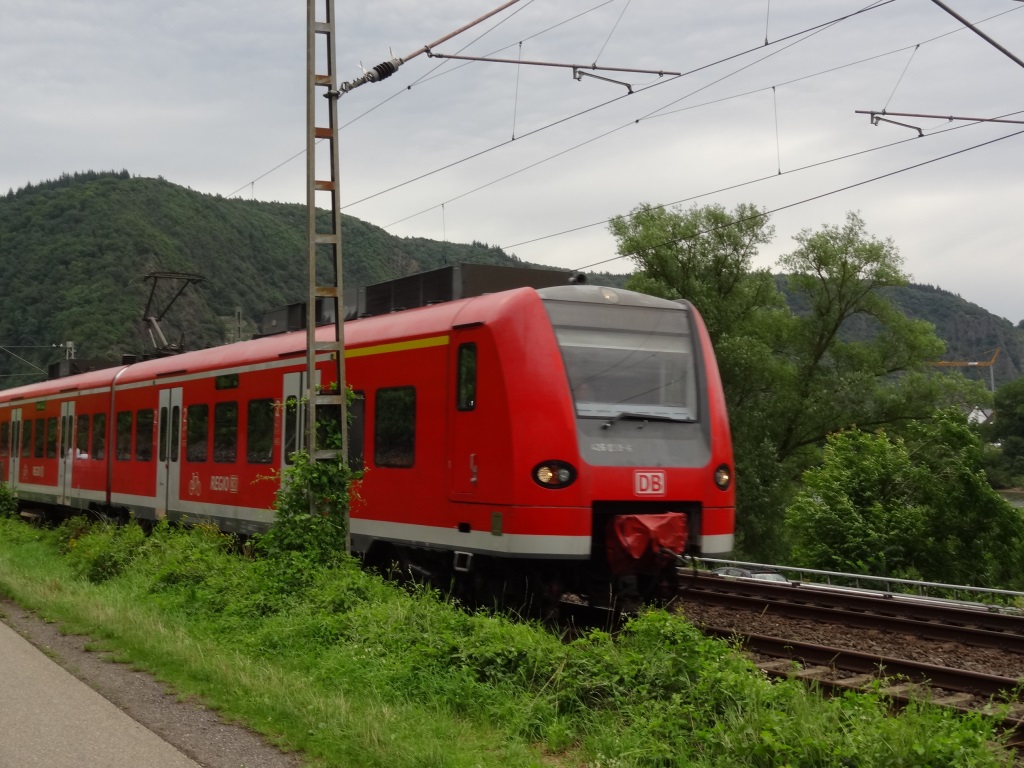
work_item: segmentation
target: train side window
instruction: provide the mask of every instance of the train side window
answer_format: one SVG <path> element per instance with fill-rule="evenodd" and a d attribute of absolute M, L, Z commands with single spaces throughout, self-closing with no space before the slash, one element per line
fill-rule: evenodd
<path fill-rule="evenodd" d="M 270 464 L 273 456 L 274 416 L 274 399 L 249 400 L 247 411 L 246 453 L 248 463 L 261 464 Z"/>
<path fill-rule="evenodd" d="M 168 438 L 167 434 L 168 422 L 168 409 L 165 405 L 160 408 L 158 435 L 160 435 L 160 439 L 158 447 L 158 461 L 163 462 L 167 461 L 167 448 Z"/>
<path fill-rule="evenodd" d="M 75 444 L 76 458 L 88 458 L 90 445 L 89 440 L 90 417 L 87 415 L 79 415 L 77 418 L 77 424 L 75 440 Z"/>
<path fill-rule="evenodd" d="M 213 460 L 218 463 L 234 463 L 237 459 L 238 427 L 238 403 L 233 401 L 214 404 L 214 417 Z"/>
<path fill-rule="evenodd" d="M 180 444 L 180 436 L 181 410 L 179 405 L 174 405 L 171 411 L 171 445 L 170 460 L 173 462 L 179 462 Z"/>
<path fill-rule="evenodd" d="M 475 343 L 467 343 L 459 346 L 458 352 L 457 375 L 457 410 L 462 411 L 471 411 L 475 409 L 476 401 L 477 377 L 477 347 Z"/>
<path fill-rule="evenodd" d="M 181 406 L 175 406 L 171 411 L 171 461 L 175 463 L 178 459 L 178 455 L 181 449 Z"/>
<path fill-rule="evenodd" d="M 33 421 L 26 419 L 22 421 L 21 457 L 28 458 L 32 457 L 33 435 Z"/>
<path fill-rule="evenodd" d="M 408 468 L 413 466 L 415 455 L 415 432 L 416 394 L 414 386 L 379 389 L 376 394 L 375 409 L 374 461 L 377 466 L 387 467 Z"/>
<path fill-rule="evenodd" d="M 136 443 L 135 458 L 139 461 L 151 461 L 153 456 L 154 424 L 154 413 L 153 409 L 145 409 L 137 411 L 136 422 Z"/>
<path fill-rule="evenodd" d="M 349 407 L 348 450 L 348 464 L 353 471 L 360 471 L 364 469 L 365 397 L 363 393 L 357 391 Z"/>
<path fill-rule="evenodd" d="M 57 458 L 58 454 L 58 417 L 51 417 L 47 419 L 46 432 L 46 458 Z"/>
<path fill-rule="evenodd" d="M 187 419 L 186 446 L 186 462 L 207 462 L 208 446 L 209 416 L 209 406 L 205 404 L 189 405 L 186 412 Z"/>
<path fill-rule="evenodd" d="M 20 430 L 22 422 L 18 421 L 12 422 L 11 435 L 11 443 L 10 447 L 12 459 L 20 456 L 20 443 L 21 435 Z"/>
<path fill-rule="evenodd" d="M 116 459 L 120 461 L 127 461 L 131 459 L 132 455 L 132 436 L 133 414 L 129 411 L 123 411 L 117 413 L 116 422 Z"/>
<path fill-rule="evenodd" d="M 105 457 L 106 433 L 106 419 L 104 413 L 98 413 L 93 416 L 93 424 L 91 450 L 91 456 L 93 460 L 103 460 Z"/>
<path fill-rule="evenodd" d="M 39 418 L 35 420 L 35 437 L 33 447 L 33 458 L 43 458 L 45 446 L 45 418 Z"/>
<path fill-rule="evenodd" d="M 63 460 L 68 454 L 68 449 L 71 443 L 71 439 L 74 423 L 74 418 L 63 414 L 60 418 L 59 444 L 60 442 L 60 456 Z"/>
<path fill-rule="evenodd" d="M 288 465 L 292 464 L 290 456 L 299 449 L 299 431 L 298 427 L 300 402 L 298 398 L 291 396 L 286 399 L 283 412 L 284 424 L 284 463 Z"/>
<path fill-rule="evenodd" d="M 8 445 L 10 438 L 10 426 L 9 422 L 0 423 L 0 457 L 8 457 Z"/>

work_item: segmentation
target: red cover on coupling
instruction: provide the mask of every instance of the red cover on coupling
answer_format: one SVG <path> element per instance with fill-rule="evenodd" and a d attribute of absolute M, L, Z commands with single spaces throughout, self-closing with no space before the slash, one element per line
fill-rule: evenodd
<path fill-rule="evenodd" d="M 687 538 L 686 515 L 681 513 L 616 516 L 610 521 L 607 538 L 607 544 L 609 564 L 614 573 L 621 574 L 657 565 L 666 559 L 665 550 L 678 555 L 683 552 Z"/>

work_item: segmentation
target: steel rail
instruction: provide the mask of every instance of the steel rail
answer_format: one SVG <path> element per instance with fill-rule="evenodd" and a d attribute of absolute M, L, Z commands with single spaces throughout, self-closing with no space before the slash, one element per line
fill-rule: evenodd
<path fill-rule="evenodd" d="M 1024 654 L 1024 635 L 970 626 L 954 625 L 895 615 L 872 613 L 840 607 L 782 600 L 771 600 L 765 597 L 742 594 L 705 591 L 699 594 L 702 603 L 751 611 L 763 614 L 830 622 L 865 629 L 876 629 L 898 632 L 934 640 L 950 641 L 978 647 L 991 648 L 1016 653 Z"/>
<path fill-rule="evenodd" d="M 714 575 L 699 575 L 685 579 L 679 594 L 681 599 L 688 597 L 706 602 L 712 602 L 724 595 L 742 595 L 761 600 L 761 605 L 814 606 L 821 610 L 829 609 L 849 611 L 878 617 L 889 628 L 889 620 L 912 620 L 935 627 L 968 628 L 986 631 L 991 637 L 1004 636 L 1008 644 L 1016 645 L 1024 640 L 1024 616 L 987 610 L 983 607 L 969 608 L 959 604 L 944 604 L 939 601 L 890 594 L 870 594 L 853 590 L 806 585 L 802 583 L 790 584 L 744 579 L 729 579 Z"/>
<path fill-rule="evenodd" d="M 982 697 L 1009 696 L 1019 687 L 1018 679 L 889 657 L 763 635 L 738 632 L 730 629 L 706 627 L 702 630 L 708 634 L 725 638 L 738 638 L 747 650 L 779 658 L 792 659 L 808 664 L 855 672 L 860 674 L 873 673 L 883 677 L 898 677 L 946 690 L 963 692 Z"/>

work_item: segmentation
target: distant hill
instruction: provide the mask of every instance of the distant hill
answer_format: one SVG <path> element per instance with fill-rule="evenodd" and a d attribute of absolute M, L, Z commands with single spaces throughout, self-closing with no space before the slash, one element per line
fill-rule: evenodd
<path fill-rule="evenodd" d="M 997 316 L 951 292 L 930 285 L 912 284 L 906 287 L 890 290 L 891 297 L 907 316 L 928 321 L 935 326 L 937 335 L 947 343 L 947 352 L 943 360 L 962 362 L 990 362 L 998 348 L 999 354 L 991 368 L 997 387 L 1024 374 L 1024 329 L 1014 325 L 1007 319 Z M 959 366 L 955 369 L 970 377 L 989 382 L 989 369 L 984 367 Z"/>
<path fill-rule="evenodd" d="M 161 325 L 169 341 L 183 338 L 187 349 L 221 344 L 239 334 L 250 335 L 265 310 L 303 300 L 306 294 L 306 211 L 303 205 L 262 202 L 203 194 L 159 179 L 134 178 L 124 171 L 67 175 L 0 196 L 0 344 L 11 351 L 0 356 L 0 387 L 17 384 L 17 376 L 33 371 L 27 362 L 43 368 L 63 353 L 48 346 L 73 340 L 79 358 L 119 359 L 122 353 L 145 353 L 152 349 L 141 320 L 153 283 L 142 279 L 152 272 L 196 273 L 206 280 L 188 286 Z M 453 263 L 522 264 L 519 260 L 483 243 L 457 244 L 417 238 L 401 238 L 347 215 L 342 224 L 345 286 L 361 286 Z M 173 294 L 175 283 L 162 281 L 151 312 L 159 312 Z"/>
<path fill-rule="evenodd" d="M 946 343 L 947 351 L 941 360 L 960 363 L 975 363 L 995 361 L 993 366 L 958 365 L 947 370 L 958 370 L 969 378 L 990 383 L 993 376 L 997 387 L 1020 376 L 1024 370 L 1024 330 L 951 292 L 929 285 L 911 284 L 904 287 L 883 289 L 883 293 L 910 318 L 924 320 L 934 325 L 938 336 Z M 852 339 L 865 338 L 872 333 L 872 321 L 866 318 L 855 318 L 844 330 L 844 336 Z M 777 283 L 793 311 L 799 313 L 806 310 L 799 297 L 789 293 L 786 276 L 778 276 Z"/>
<path fill-rule="evenodd" d="M 50 345 L 73 341 L 79 358 L 118 359 L 123 353 L 144 354 L 151 348 L 141 320 L 153 284 L 142 279 L 153 271 L 203 275 L 204 281 L 186 288 L 161 325 L 169 341 L 183 338 L 186 348 L 206 347 L 250 335 L 265 310 L 304 299 L 306 289 L 306 213 L 303 205 L 262 202 L 204 194 L 158 179 L 133 177 L 125 171 L 78 173 L 0 195 L 0 347 L 0 387 L 13 386 L 64 355 Z M 342 225 L 345 287 L 361 286 L 450 264 L 467 263 L 534 266 L 483 243 L 455 244 L 420 238 L 400 238 L 358 219 L 344 215 Z M 989 360 L 995 347 L 1002 350 L 994 368 L 997 384 L 1018 377 L 1024 369 L 1024 331 L 976 306 L 937 287 L 914 285 L 893 291 L 893 298 L 908 315 L 932 322 L 949 347 L 948 360 Z M 167 282 L 158 285 L 153 312 L 165 305 L 176 288 Z M 622 285 L 623 276 L 602 275 L 593 281 Z"/>

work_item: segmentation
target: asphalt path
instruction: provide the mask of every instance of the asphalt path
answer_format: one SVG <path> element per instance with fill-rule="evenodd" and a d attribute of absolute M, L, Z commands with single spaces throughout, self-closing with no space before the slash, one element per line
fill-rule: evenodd
<path fill-rule="evenodd" d="M 306 763 L 302 756 L 239 723 L 223 717 L 195 696 L 182 697 L 167 684 L 128 663 L 117 663 L 89 637 L 67 633 L 61 624 L 50 622 L 0 595 L 0 768 L 66 768 L 122 768 L 302 768 Z"/>
<path fill-rule="evenodd" d="M 198 764 L 129 716 L 45 655 L 4 623 L 0 621 L 0 768 L 139 768 L 144 766 L 157 768 L 200 768 Z"/>

